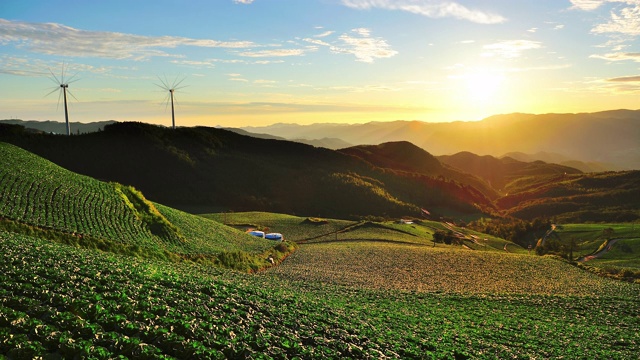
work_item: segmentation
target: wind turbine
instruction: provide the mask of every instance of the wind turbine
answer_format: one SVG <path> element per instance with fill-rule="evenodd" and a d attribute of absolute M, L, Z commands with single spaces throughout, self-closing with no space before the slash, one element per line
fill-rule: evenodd
<path fill-rule="evenodd" d="M 75 74 L 65 81 L 65 65 L 63 61 L 61 73 L 59 79 L 49 67 L 49 71 L 51 75 L 50 79 L 58 85 L 58 86 L 45 96 L 47 96 L 59 90 L 58 107 L 59 107 L 61 97 L 63 98 L 64 104 L 65 119 L 66 123 L 67 136 L 71 135 L 69 120 L 67 98 L 67 93 L 76 100 L 75 96 L 68 90 L 69 84 L 78 80 L 78 79 L 73 80 L 77 74 Z"/>
<path fill-rule="evenodd" d="M 168 107 L 169 101 L 171 104 L 172 128 L 175 129 L 175 121 L 174 100 L 174 93 L 178 90 L 183 88 L 189 85 L 179 86 L 186 78 L 182 78 L 179 82 L 177 77 L 171 84 L 165 76 L 164 81 L 162 78 L 158 77 L 161 83 L 156 85 L 164 90 L 169 92 L 165 100 Z"/>

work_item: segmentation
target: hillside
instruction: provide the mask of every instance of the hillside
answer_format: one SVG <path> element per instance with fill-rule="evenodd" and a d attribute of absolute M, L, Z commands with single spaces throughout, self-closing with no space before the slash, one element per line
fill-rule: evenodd
<path fill-rule="evenodd" d="M 566 166 L 545 163 L 541 161 L 527 162 L 523 162 L 508 157 L 504 157 L 499 159 L 489 155 L 481 156 L 467 152 L 462 152 L 452 155 L 444 155 L 436 157 L 442 162 L 467 173 L 472 174 L 486 181 L 496 190 L 503 191 L 511 182 L 520 180 L 524 178 L 529 178 L 531 182 L 543 177 L 566 174 L 581 174 L 579 170 Z"/>
<path fill-rule="evenodd" d="M 637 221 L 640 217 L 640 171 L 627 171 L 623 172 L 607 172 L 599 173 L 549 176 L 545 178 L 537 178 L 534 182 L 525 180 L 518 182 L 513 182 L 507 190 L 509 194 L 496 201 L 497 206 L 508 215 L 524 219 L 532 219 L 536 217 L 553 217 L 562 222 L 626 222 Z"/>
<path fill-rule="evenodd" d="M 46 158 L 70 170 L 97 178 L 135 186 L 151 200 L 174 207 L 196 212 L 212 212 L 226 210 L 242 211 L 253 210 L 343 218 L 370 216 L 420 216 L 420 208 L 439 208 L 438 214 L 458 213 L 479 214 L 478 208 L 491 208 L 491 201 L 471 186 L 447 179 L 418 174 L 389 171 L 375 166 L 361 159 L 335 151 L 287 141 L 255 138 L 220 129 L 200 127 L 171 129 L 140 123 L 118 123 L 106 127 L 102 132 L 70 137 L 26 133 L 17 126 L 0 131 L 0 139 L 17 145 Z"/>
<path fill-rule="evenodd" d="M 134 188 L 116 183 L 107 183 L 68 171 L 42 158 L 10 144 L 0 143 L 0 226 L 30 232 L 34 230 L 40 233 L 60 237 L 78 245 L 112 251 L 160 258 L 177 257 L 190 258 L 204 256 L 214 261 L 218 255 L 231 252 L 245 252 L 259 255 L 274 246 L 272 242 L 256 238 L 222 224 L 150 202 Z"/>
<path fill-rule="evenodd" d="M 483 178 L 463 167 L 461 172 L 442 164 L 446 164 L 424 150 L 408 142 L 390 142 L 378 145 L 362 145 L 341 149 L 340 152 L 361 158 L 366 161 L 378 167 L 400 171 L 425 175 L 433 177 L 450 179 L 464 184 L 471 185 L 489 199 L 495 199 L 499 197 L 498 192 L 485 181 L 480 180 Z"/>
<path fill-rule="evenodd" d="M 640 169 L 640 110 L 617 110 L 593 113 L 567 114 L 517 114 L 498 115 L 474 122 L 433 123 L 417 121 L 372 122 L 364 124 L 315 124 L 311 125 L 279 124 L 263 127 L 243 127 L 247 131 L 272 134 L 289 139 L 301 138 L 314 139 L 327 137 L 340 139 L 352 144 L 372 145 L 396 141 L 408 141 L 435 155 L 447 155 L 466 151 L 482 155 L 491 155 L 497 157 L 510 152 L 521 152 L 527 154 L 535 154 L 541 152 L 553 152 L 568 159 L 588 163 L 596 162 L 607 166 L 606 170 Z"/>

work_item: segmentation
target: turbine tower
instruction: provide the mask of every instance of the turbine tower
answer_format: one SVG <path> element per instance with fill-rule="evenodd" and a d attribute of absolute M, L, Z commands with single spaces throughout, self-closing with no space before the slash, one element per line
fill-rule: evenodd
<path fill-rule="evenodd" d="M 162 78 L 158 77 L 161 83 L 156 85 L 169 93 L 165 101 L 168 107 L 169 101 L 171 105 L 172 127 L 174 130 L 176 127 L 175 122 L 174 93 L 178 90 L 183 88 L 188 85 L 179 86 L 186 78 L 182 78 L 179 82 L 177 77 L 171 84 L 167 79 L 165 75 L 164 81 Z"/>
<path fill-rule="evenodd" d="M 49 71 L 51 75 L 50 79 L 58 85 L 58 86 L 45 96 L 47 96 L 59 90 L 58 106 L 59 108 L 60 98 L 63 97 L 66 128 L 67 136 L 71 136 L 67 99 L 67 92 L 72 97 L 77 100 L 74 95 L 70 92 L 69 88 L 69 84 L 78 80 L 79 79 L 73 80 L 76 75 L 74 75 L 70 78 L 65 81 L 65 65 L 63 61 L 61 73 L 59 79 L 50 68 Z"/>

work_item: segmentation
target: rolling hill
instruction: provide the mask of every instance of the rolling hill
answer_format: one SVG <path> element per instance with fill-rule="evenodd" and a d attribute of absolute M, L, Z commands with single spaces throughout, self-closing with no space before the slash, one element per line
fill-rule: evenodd
<path fill-rule="evenodd" d="M 465 151 L 483 155 L 501 156 L 507 153 L 516 152 L 531 154 L 542 152 L 552 152 L 571 160 L 589 163 L 596 162 L 606 166 L 606 170 L 640 169 L 640 110 L 616 110 L 593 113 L 565 114 L 510 114 L 493 116 L 480 121 L 440 123 L 432 123 L 417 121 L 372 122 L 364 124 L 315 124 L 311 125 L 279 124 L 263 127 L 242 127 L 247 131 L 277 135 L 288 139 L 303 138 L 309 139 L 326 138 L 337 138 L 352 144 L 373 145 L 389 142 L 408 141 L 435 155 L 448 155 Z"/>
<path fill-rule="evenodd" d="M 35 232 L 61 238 L 67 243 L 147 257 L 192 259 L 201 257 L 215 262 L 218 257 L 225 253 L 244 252 L 257 255 L 270 250 L 274 246 L 272 242 L 247 235 L 243 232 L 204 218 L 189 214 L 149 201 L 136 189 L 116 183 L 107 183 L 66 170 L 42 158 L 10 144 L 0 142 L 0 227 L 16 228 L 28 233 Z"/>
<path fill-rule="evenodd" d="M 499 191 L 508 190 L 509 183 L 526 178 L 534 179 L 551 175 L 574 174 L 581 174 L 579 170 L 566 166 L 545 163 L 541 161 L 527 162 L 519 161 L 509 157 L 504 157 L 499 159 L 489 155 L 481 156 L 467 152 L 463 152 L 452 155 L 444 155 L 436 157 L 442 162 L 467 173 L 472 174 L 486 181 L 494 188 Z"/>
<path fill-rule="evenodd" d="M 177 208 L 198 212 L 259 210 L 285 213 L 342 218 L 369 216 L 420 216 L 420 207 L 438 208 L 445 216 L 449 211 L 480 214 L 480 209 L 491 208 L 491 200 L 471 186 L 450 179 L 403 171 L 383 169 L 359 158 L 339 152 L 288 141 L 255 138 L 220 129 L 200 127 L 171 129 L 140 123 L 118 123 L 104 127 L 105 131 L 72 137 L 28 133 L 19 127 L 5 127 L 0 133 L 0 140 L 12 143 L 44 157 L 70 170 L 97 178 L 135 186 L 151 200 Z"/>

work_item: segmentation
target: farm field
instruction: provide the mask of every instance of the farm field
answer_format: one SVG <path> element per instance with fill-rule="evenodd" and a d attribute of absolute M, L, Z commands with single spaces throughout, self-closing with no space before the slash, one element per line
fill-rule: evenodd
<path fill-rule="evenodd" d="M 606 239 L 615 240 L 614 244 L 609 251 L 601 255 L 586 262 L 588 265 L 602 268 L 607 267 L 629 268 L 636 270 L 640 270 L 640 224 L 629 223 L 627 224 L 568 224 L 558 225 L 551 236 L 557 239 L 562 243 L 568 244 L 571 241 L 575 241 L 576 247 L 574 251 L 574 257 L 579 258 L 582 256 L 591 254 L 602 248 Z"/>
<path fill-rule="evenodd" d="M 449 224 L 424 220 L 406 224 L 390 221 L 350 221 L 258 212 L 193 215 L 147 200 L 136 189 L 75 174 L 13 146 L 0 143 L 0 304 L 0 359 L 133 358 L 147 359 L 198 358 L 371 358 L 423 358 L 446 359 L 477 358 L 630 358 L 640 351 L 640 285 L 600 277 L 552 257 L 539 257 L 510 242 Z M 633 225 L 565 225 L 557 227 L 555 236 L 562 241 L 580 234 L 584 251 L 601 243 L 604 229 L 623 239 L 601 261 L 619 261 L 637 267 L 637 244 Z M 248 228 L 283 233 L 287 242 L 281 244 L 244 234 Z M 231 263 L 247 260 L 257 275 L 211 266 L 226 259 Z M 465 247 L 432 242 L 436 231 L 448 232 L 461 239 Z M 130 253 L 87 246 L 93 241 L 118 244 L 137 250 Z M 268 268 L 266 256 L 280 247 L 295 248 L 296 252 L 275 254 L 277 266 Z M 78 239 L 71 247 L 46 235 Z M 149 252 L 168 256 L 143 256 Z"/>
<path fill-rule="evenodd" d="M 255 238 L 235 229 L 205 218 L 186 213 L 149 201 L 139 192 L 133 188 L 116 183 L 108 183 L 71 172 L 29 152 L 12 145 L 0 142 L 0 220 L 8 219 L 42 231 L 49 231 L 70 235 L 86 242 L 97 240 L 106 244 L 103 248 L 122 248 L 146 256 L 164 257 L 168 256 L 204 256 L 212 259 L 223 253 L 234 253 L 263 254 L 274 246 L 273 242 Z"/>
<path fill-rule="evenodd" d="M 241 212 L 237 213 L 224 213 L 204 214 L 200 216 L 235 227 L 242 230 L 253 229 L 273 231 L 284 234 L 285 239 L 300 243 L 312 243 L 342 241 L 360 241 L 365 240 L 433 246 L 433 235 L 435 231 L 451 231 L 465 239 L 465 245 L 473 250 L 505 252 L 504 247 L 508 245 L 508 252 L 529 253 L 526 249 L 502 239 L 452 225 L 430 220 L 416 220 L 409 224 L 404 224 L 397 221 L 349 221 L 336 219 L 310 218 L 264 212 Z"/>
<path fill-rule="evenodd" d="M 640 349 L 638 285 L 591 277 L 590 288 L 580 292 L 565 285 L 557 288 L 550 294 L 522 289 L 508 293 L 491 289 L 484 293 L 458 289 L 451 282 L 438 291 L 413 291 L 382 287 L 344 286 L 330 279 L 305 281 L 285 278 L 277 269 L 258 276 L 184 263 L 178 264 L 109 254 L 55 244 L 21 235 L 0 232 L 0 353 L 11 359 L 52 358 L 188 358 L 420 358 L 450 359 L 471 358 L 568 358 L 585 357 L 622 359 L 634 357 Z M 318 255 L 324 251 L 343 252 L 351 244 L 305 244 L 295 256 Z M 407 252 L 406 244 L 383 250 L 395 257 Z M 464 268 L 472 273 L 477 260 L 465 261 Z M 295 257 L 289 257 L 281 269 L 297 265 Z M 490 254 L 466 251 L 450 255 Z M 328 267 L 318 260 L 316 272 Z M 451 273 L 433 275 L 447 278 Z M 383 251 L 377 245 L 370 251 Z M 554 266 L 541 258 L 543 265 Z"/>
<path fill-rule="evenodd" d="M 600 277 L 550 257 L 492 252 L 477 252 L 440 244 L 437 248 L 385 243 L 363 242 L 328 243 L 303 245 L 282 264 L 265 272 L 269 276 L 276 276 L 284 280 L 337 284 L 357 288 L 465 294 L 518 294 L 596 296 L 607 293 L 615 293 L 617 288 L 627 288 L 626 284 Z"/>

